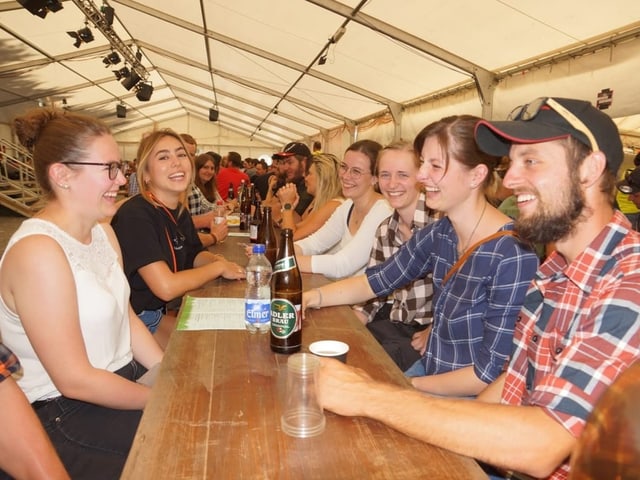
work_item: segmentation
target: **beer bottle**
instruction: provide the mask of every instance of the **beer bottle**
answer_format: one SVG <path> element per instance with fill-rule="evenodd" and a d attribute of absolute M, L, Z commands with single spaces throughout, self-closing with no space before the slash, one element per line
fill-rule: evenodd
<path fill-rule="evenodd" d="M 241 231 L 245 231 L 249 230 L 249 226 L 251 219 L 252 195 L 253 190 L 251 185 L 244 187 L 244 191 L 241 204 L 240 205 L 240 223 L 239 228 Z"/>
<path fill-rule="evenodd" d="M 270 342 L 271 350 L 276 353 L 288 354 L 297 353 L 301 349 L 302 331 L 302 318 L 301 314 L 302 292 L 302 285 L 301 276 L 296 260 L 293 243 L 293 233 L 291 229 L 282 229 L 279 251 L 272 278 L 271 297 L 271 327 Z"/>
<path fill-rule="evenodd" d="M 235 192 L 233 184 L 230 181 L 227 193 L 227 200 L 233 200 L 235 197 Z"/>
<path fill-rule="evenodd" d="M 260 225 L 262 221 L 261 203 L 257 196 L 255 200 L 253 216 L 252 217 L 249 228 L 249 232 L 250 243 L 257 243 L 258 233 Z"/>
<path fill-rule="evenodd" d="M 257 243 L 265 244 L 266 251 L 265 254 L 274 268 L 278 251 L 277 239 L 271 213 L 271 207 L 265 206 L 263 209 L 262 222 L 258 230 Z"/>

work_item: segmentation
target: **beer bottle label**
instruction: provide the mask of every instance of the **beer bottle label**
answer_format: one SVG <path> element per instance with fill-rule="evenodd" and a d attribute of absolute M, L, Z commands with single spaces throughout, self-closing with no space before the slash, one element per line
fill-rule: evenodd
<path fill-rule="evenodd" d="M 281 339 L 287 338 L 292 334 L 300 329 L 301 325 L 301 305 L 296 305 L 285 299 L 273 299 L 271 303 L 271 330 L 274 337 Z"/>
<path fill-rule="evenodd" d="M 288 256 L 290 257 L 285 257 L 277 260 L 274 267 L 274 273 L 286 271 L 294 269 L 296 266 L 296 261 L 295 256 Z"/>

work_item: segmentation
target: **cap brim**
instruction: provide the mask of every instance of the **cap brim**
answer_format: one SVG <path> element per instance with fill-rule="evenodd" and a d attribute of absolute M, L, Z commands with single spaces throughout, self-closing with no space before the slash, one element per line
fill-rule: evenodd
<path fill-rule="evenodd" d="M 528 144 L 539 143 L 561 139 L 571 136 L 572 134 L 555 125 L 550 125 L 542 123 L 535 123 L 523 121 L 505 121 L 489 122 L 485 120 L 481 120 L 476 124 L 475 131 L 475 135 L 476 141 L 480 149 L 488 154 L 498 156 L 508 156 L 512 144 Z"/>
<path fill-rule="evenodd" d="M 279 152 L 272 155 L 272 158 L 284 158 L 289 157 L 295 155 L 295 153 L 291 152 Z"/>

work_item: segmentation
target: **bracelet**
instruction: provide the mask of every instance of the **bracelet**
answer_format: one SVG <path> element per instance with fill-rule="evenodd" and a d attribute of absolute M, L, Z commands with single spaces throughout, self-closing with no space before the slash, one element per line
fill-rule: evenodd
<path fill-rule="evenodd" d="M 211 233 L 212 239 L 213 237 L 214 243 L 213 242 L 212 247 L 213 245 L 217 245 L 218 241 L 218 240 L 217 236 L 213 233 Z"/>
<path fill-rule="evenodd" d="M 318 294 L 319 298 L 319 302 L 318 303 L 317 308 L 321 307 L 321 306 L 323 302 L 323 298 L 321 290 L 318 288 L 315 289 L 315 290 Z"/>

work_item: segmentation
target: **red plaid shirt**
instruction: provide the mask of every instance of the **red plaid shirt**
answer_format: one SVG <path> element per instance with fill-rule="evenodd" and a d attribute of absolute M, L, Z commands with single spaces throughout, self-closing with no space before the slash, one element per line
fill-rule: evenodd
<path fill-rule="evenodd" d="M 517 321 L 514 338 L 514 353 L 508 369 L 502 397 L 503 403 L 517 405 L 537 405 L 575 436 L 579 438 L 589 414 L 602 394 L 618 375 L 640 357 L 640 234 L 630 230 L 630 224 L 621 212 L 616 212 L 612 220 L 589 246 L 569 265 L 559 253 L 554 253 L 539 269 L 527 293 L 521 313 Z M 555 480 L 568 478 L 569 465 L 566 461 L 549 478 Z"/>

